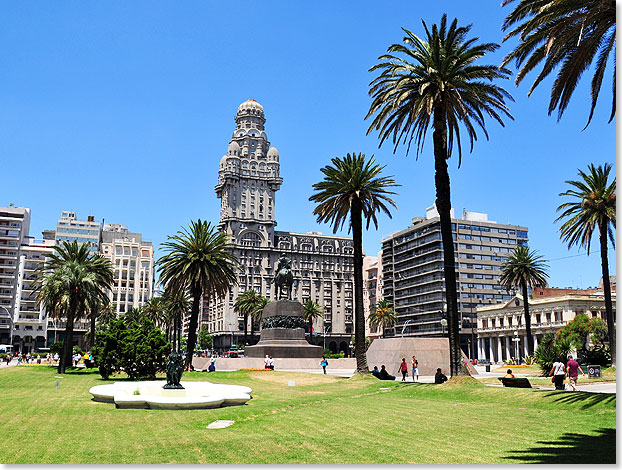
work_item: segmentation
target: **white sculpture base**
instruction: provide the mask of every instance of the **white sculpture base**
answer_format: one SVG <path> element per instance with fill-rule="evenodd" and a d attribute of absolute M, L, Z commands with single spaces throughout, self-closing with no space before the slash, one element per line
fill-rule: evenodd
<path fill-rule="evenodd" d="M 252 388 L 243 386 L 216 384 L 204 381 L 196 382 L 180 382 L 185 390 L 171 390 L 163 389 L 164 381 L 144 381 L 140 382 L 116 382 L 112 384 L 94 386 L 89 390 L 95 401 L 114 403 L 117 408 L 183 409 L 194 409 L 211 408 L 234 405 L 242 405 L 251 399 Z"/>

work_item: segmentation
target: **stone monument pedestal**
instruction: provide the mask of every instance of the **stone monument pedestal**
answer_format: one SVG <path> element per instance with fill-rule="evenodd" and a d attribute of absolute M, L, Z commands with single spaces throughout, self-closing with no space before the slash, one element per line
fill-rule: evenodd
<path fill-rule="evenodd" d="M 323 351 L 322 347 L 309 344 L 305 338 L 303 307 L 299 302 L 288 300 L 271 301 L 264 309 L 262 316 L 262 329 L 260 335 L 260 340 L 255 346 L 247 346 L 244 353 L 245 357 L 264 357 L 269 354 L 275 358 L 321 358 Z"/>

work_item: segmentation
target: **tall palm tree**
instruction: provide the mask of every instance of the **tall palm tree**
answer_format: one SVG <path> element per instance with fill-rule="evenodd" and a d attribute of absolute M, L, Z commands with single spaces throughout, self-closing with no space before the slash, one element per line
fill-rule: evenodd
<path fill-rule="evenodd" d="M 43 266 L 41 282 L 37 287 L 38 293 L 38 299 L 45 307 L 47 311 L 55 315 L 66 319 L 66 325 L 63 350 L 58 367 L 58 373 L 64 373 L 67 365 L 71 364 L 73 329 L 75 320 L 84 315 L 95 302 L 105 303 L 109 300 L 107 295 L 113 284 L 113 271 L 110 261 L 100 255 L 91 253 L 86 245 L 78 245 L 77 241 L 69 242 L 65 241 L 60 245 L 54 247 L 54 251 Z"/>
<path fill-rule="evenodd" d="M 263 312 L 264 307 L 270 302 L 266 297 L 261 297 L 260 301 L 256 305 L 254 309 L 250 314 L 251 320 L 251 336 L 254 337 L 255 326 L 257 323 L 261 323 Z"/>
<path fill-rule="evenodd" d="M 313 211 L 319 223 L 326 222 L 333 225 L 334 233 L 349 219 L 353 237 L 354 259 L 355 319 L 355 352 L 358 373 L 366 374 L 370 371 L 367 366 L 365 342 L 365 321 L 363 307 L 363 260 L 362 237 L 362 221 L 364 216 L 367 230 L 371 222 L 378 228 L 376 213 L 381 211 L 391 217 L 388 205 L 397 207 L 394 201 L 387 196 L 395 193 L 386 189 L 399 185 L 390 177 L 380 176 L 385 167 L 376 164 L 372 156 L 368 161 L 362 153 L 357 154 L 352 153 L 343 158 L 331 158 L 331 164 L 321 169 L 325 179 L 313 185 L 315 192 L 309 199 L 318 204 Z"/>
<path fill-rule="evenodd" d="M 260 305 L 264 305 L 262 301 L 263 298 L 260 293 L 253 289 L 249 289 L 238 296 L 234 304 L 234 311 L 243 314 L 244 318 L 244 344 L 247 345 L 247 335 L 248 319 L 257 309 Z"/>
<path fill-rule="evenodd" d="M 397 321 L 397 317 L 394 310 L 387 300 L 384 299 L 377 302 L 376 306 L 371 311 L 368 319 L 370 327 L 378 326 L 383 329 L 383 335 L 385 329 L 393 327 Z"/>
<path fill-rule="evenodd" d="M 309 328 L 309 343 L 312 340 L 313 324 L 316 319 L 323 317 L 323 312 L 321 307 L 315 302 L 309 299 L 303 304 L 303 313 L 304 319 L 308 322 Z"/>
<path fill-rule="evenodd" d="M 562 240 L 568 243 L 569 248 L 574 245 L 586 248 L 589 256 L 591 240 L 596 227 L 599 233 L 601 261 L 609 341 L 613 365 L 616 365 L 616 348 L 614 323 L 608 262 L 608 237 L 615 248 L 616 208 L 616 178 L 609 184 L 609 177 L 612 167 L 607 164 L 596 167 L 591 163 L 588 168 L 588 173 L 578 170 L 580 176 L 582 180 L 565 182 L 574 188 L 559 195 L 573 198 L 570 202 L 566 202 L 560 205 L 556 211 L 563 211 L 556 221 L 567 219 L 560 228 Z"/>
<path fill-rule="evenodd" d="M 182 289 L 177 291 L 170 288 L 165 290 L 163 297 L 164 298 L 163 305 L 165 312 L 164 320 L 166 327 L 166 336 L 171 342 L 175 351 L 181 351 L 181 332 L 182 322 L 192 307 L 192 303 L 186 291 Z"/>
<path fill-rule="evenodd" d="M 451 155 L 455 141 L 458 147 L 459 167 L 461 162 L 461 126 L 469 136 L 472 151 L 477 127 L 488 137 L 485 125 L 485 114 L 503 125 L 502 115 L 512 118 L 504 101 L 513 99 L 504 89 L 492 83 L 495 79 L 506 78 L 511 74 L 507 69 L 489 65 L 482 65 L 474 63 L 500 46 L 492 43 L 476 44 L 477 38 L 466 38 L 472 26 L 459 27 L 456 18 L 448 28 L 447 16 L 443 15 L 440 26 L 433 25 L 431 31 L 422 20 L 426 36 L 424 40 L 405 29 L 404 44 L 393 44 L 388 49 L 388 53 L 379 57 L 380 62 L 369 70 L 381 72 L 371 83 L 369 93 L 373 98 L 366 120 L 375 115 L 367 132 L 380 131 L 380 147 L 386 139 L 392 138 L 395 153 L 400 144 L 407 143 L 406 155 L 409 153 L 411 142 L 415 139 L 418 155 L 422 150 L 428 128 L 432 126 L 435 168 L 436 206 L 439 214 L 444 255 L 444 268 L 450 349 L 451 374 L 468 373 L 463 370 L 459 340 L 455 263 L 450 213 L 451 209 L 450 187 L 447 160 Z"/>
<path fill-rule="evenodd" d="M 519 42 L 515 49 L 503 59 L 503 66 L 513 61 L 519 70 L 516 79 L 516 86 L 520 84 L 527 74 L 542 63 L 542 69 L 529 89 L 528 96 L 554 69 L 558 68 L 557 75 L 552 87 L 548 111 L 549 115 L 557 108 L 559 121 L 564 112 L 583 72 L 589 68 L 593 60 L 597 57 L 591 84 L 591 109 L 586 127 L 591 121 L 596 105 L 608 60 L 613 55 L 612 105 L 609 123 L 614 118 L 616 110 L 616 87 L 615 80 L 616 0 L 518 0 L 513 11 L 505 19 L 502 27 L 504 31 L 513 28 L 505 37 L 504 41 L 517 37 Z M 503 6 L 516 2 L 516 0 L 504 0 Z"/>
<path fill-rule="evenodd" d="M 207 222 L 199 220 L 191 222 L 189 228 L 185 228 L 174 236 L 169 236 L 167 241 L 162 244 L 163 251 L 169 252 L 160 258 L 157 263 L 161 283 L 175 291 L 187 289 L 192 297 L 192 305 L 187 343 L 186 367 L 190 366 L 197 339 L 197 331 L 200 302 L 203 295 L 209 296 L 216 295 L 222 297 L 227 293 L 231 285 L 237 283 L 236 273 L 237 261 L 233 254 L 233 245 L 229 242 L 226 234 L 218 231 Z"/>
<path fill-rule="evenodd" d="M 502 266 L 502 273 L 500 277 L 500 283 L 505 286 L 508 290 L 513 287 L 520 287 L 523 300 L 526 332 L 528 349 L 528 355 L 532 356 L 534 352 L 534 344 L 531 329 L 531 319 L 529 311 L 529 306 L 528 287 L 532 288 L 545 286 L 548 275 L 545 271 L 548 267 L 543 259 L 533 251 L 530 251 L 528 247 L 518 245 L 510 255 L 508 259 Z"/>
<path fill-rule="evenodd" d="M 161 328 L 166 324 L 166 317 L 165 298 L 161 296 L 157 297 L 152 297 L 144 304 L 143 309 L 144 314 L 157 326 Z"/>

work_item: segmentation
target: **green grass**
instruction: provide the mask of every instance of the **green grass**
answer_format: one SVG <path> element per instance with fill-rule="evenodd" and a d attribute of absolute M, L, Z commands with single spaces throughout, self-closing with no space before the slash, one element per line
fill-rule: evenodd
<path fill-rule="evenodd" d="M 38 436 L 28 440 L 8 439 L 0 449 L 0 463 L 5 464 L 125 464 L 186 463 L 203 464 L 384 463 L 615 463 L 615 395 L 516 389 L 463 384 L 436 385 L 377 381 L 374 377 L 340 378 L 315 374 L 275 372 L 246 372 L 186 373 L 183 380 L 208 380 L 217 383 L 247 385 L 253 388 L 253 398 L 247 405 L 206 410 L 122 410 L 110 404 L 93 402 L 88 391 L 92 385 L 107 383 L 92 371 L 69 372 L 58 380 L 53 368 L 13 368 L 0 369 L 0 416 L 6 436 Z M 209 430 L 205 427 L 216 419 L 233 419 L 236 423 L 227 429 Z M 296 387 L 287 386 L 290 380 L 296 380 Z"/>

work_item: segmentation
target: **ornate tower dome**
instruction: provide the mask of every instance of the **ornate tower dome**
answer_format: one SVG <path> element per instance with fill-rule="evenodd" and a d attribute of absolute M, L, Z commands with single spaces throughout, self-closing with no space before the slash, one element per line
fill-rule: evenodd
<path fill-rule="evenodd" d="M 239 117 L 243 115 L 256 115 L 264 117 L 264 111 L 263 106 L 253 99 L 249 99 L 238 106 L 237 116 Z"/>

